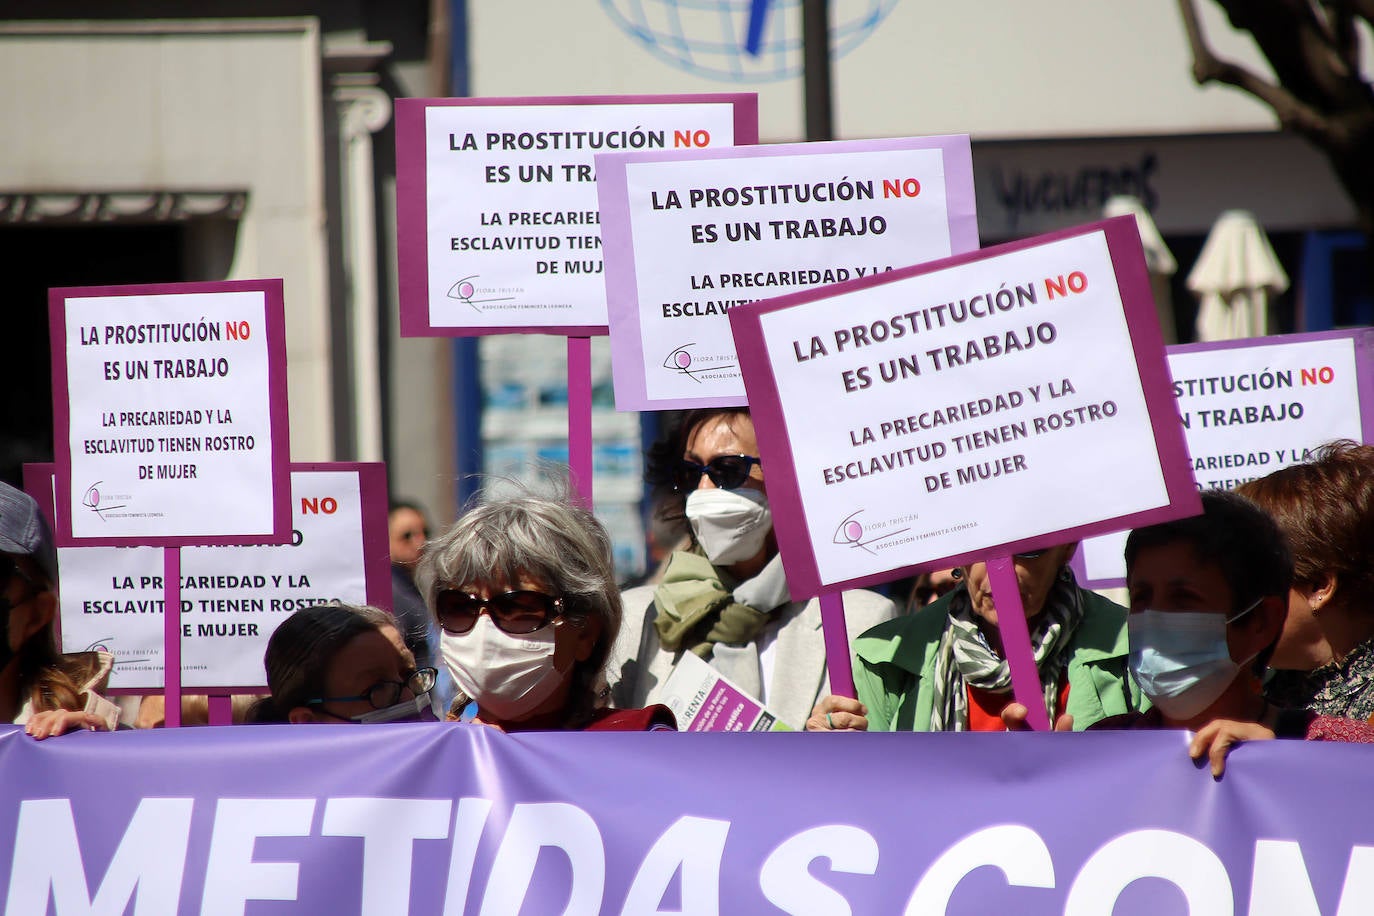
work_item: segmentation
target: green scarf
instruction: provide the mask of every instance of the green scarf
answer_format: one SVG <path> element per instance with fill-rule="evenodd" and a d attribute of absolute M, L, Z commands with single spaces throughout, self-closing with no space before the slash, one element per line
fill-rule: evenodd
<path fill-rule="evenodd" d="M 671 554 L 662 580 L 655 592 L 654 603 L 658 613 L 654 623 L 662 647 L 675 652 L 689 650 L 707 661 L 711 658 L 716 643 L 742 645 L 754 639 L 768 621 L 768 614 L 735 600 L 733 596 L 734 579 L 714 566 L 699 552 L 677 551 Z"/>

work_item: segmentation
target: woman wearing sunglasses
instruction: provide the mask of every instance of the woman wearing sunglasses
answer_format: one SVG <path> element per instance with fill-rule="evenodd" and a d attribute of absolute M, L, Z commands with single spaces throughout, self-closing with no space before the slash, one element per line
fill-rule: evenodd
<path fill-rule="evenodd" d="M 477 721 L 510 732 L 536 730 L 674 730 L 673 715 L 664 707 L 612 711 L 606 704 L 603 669 L 621 623 L 622 610 L 613 569 L 610 537 L 594 516 L 565 497 L 553 498 L 524 493 L 508 497 L 485 492 L 447 531 L 427 545 L 416 575 L 419 586 L 439 625 L 442 659 L 462 694 L 477 704 Z"/>
<path fill-rule="evenodd" d="M 256 703 L 247 715 L 250 723 L 290 722 L 295 724 L 370 723 L 405 721 L 435 721 L 428 696 L 437 674 L 433 667 L 416 668 L 413 656 L 406 647 L 392 616 L 374 607 L 342 605 L 319 605 L 299 610 L 283 621 L 270 637 L 264 659 L 270 695 Z"/>
<path fill-rule="evenodd" d="M 684 653 L 693 652 L 795 729 L 801 728 L 816 701 L 829 690 L 818 601 L 792 602 L 773 532 L 763 466 L 749 410 L 712 408 L 687 412 L 673 433 L 649 450 L 647 478 L 662 492 L 676 492 L 692 533 L 691 545 L 671 554 L 659 584 L 625 591 L 626 620 L 611 665 L 612 696 L 617 705 L 635 706 L 652 701 Z M 870 591 L 851 591 L 843 596 L 849 633 L 859 633 L 897 614 L 894 603 Z"/>
<path fill-rule="evenodd" d="M 912 615 L 876 627 L 856 639 L 855 683 L 858 699 L 828 695 L 814 708 L 806 729 L 816 731 L 1004 731 L 1003 713 L 1013 702 L 1009 665 L 1005 659 L 998 624 L 998 612 L 984 562 L 956 569 L 960 583 L 955 589 Z M 1080 730 L 1100 720 L 1143 708 L 1139 690 L 1127 674 L 1126 609 L 1078 586 L 1067 564 L 1077 545 L 1073 543 L 1016 555 L 1013 563 L 1049 718 Z M 1014 726 L 1022 724 L 1026 710 L 1018 705 L 1008 720 Z"/>

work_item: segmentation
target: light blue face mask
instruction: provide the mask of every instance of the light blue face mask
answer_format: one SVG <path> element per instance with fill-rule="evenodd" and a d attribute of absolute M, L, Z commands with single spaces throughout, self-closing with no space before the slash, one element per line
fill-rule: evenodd
<path fill-rule="evenodd" d="M 425 692 L 409 700 L 404 700 L 385 708 L 358 716 L 352 717 L 351 721 L 363 724 L 393 722 L 401 722 L 438 721 L 432 710 L 429 692 Z"/>
<path fill-rule="evenodd" d="M 1178 612 L 1147 609 L 1128 615 L 1129 667 L 1144 694 L 1170 719 L 1187 720 L 1201 713 L 1217 700 L 1254 655 L 1241 662 L 1232 661 L 1227 642 L 1227 625 L 1251 612 L 1261 601 L 1257 601 L 1231 618 L 1212 612 Z"/>

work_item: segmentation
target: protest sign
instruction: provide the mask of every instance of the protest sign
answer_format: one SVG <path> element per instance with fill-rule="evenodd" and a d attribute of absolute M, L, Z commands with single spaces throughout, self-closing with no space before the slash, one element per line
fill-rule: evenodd
<path fill-rule="evenodd" d="M 49 294 L 58 497 L 55 532 L 60 545 L 286 543 L 290 538 L 284 313 L 280 279 L 161 285 L 52 289 Z"/>
<path fill-rule="evenodd" d="M 1139 239 L 1132 219 L 1121 218 L 731 310 L 730 316 L 767 476 L 776 532 L 794 598 L 1060 543 L 1130 524 L 1196 513 L 1199 505 L 1172 399 Z"/>
<path fill-rule="evenodd" d="M 680 731 L 791 731 L 778 717 L 695 654 L 689 651 L 683 653 L 658 692 L 657 700 L 672 709 Z"/>
<path fill-rule="evenodd" d="M 399 289 L 403 336 L 465 336 L 520 331 L 581 336 L 606 333 L 605 294 L 593 156 L 597 151 L 712 147 L 757 142 L 757 97 L 749 93 L 691 95 L 456 99 L 398 99 L 396 104 Z"/>
<path fill-rule="evenodd" d="M 71 735 L 35 743 L 16 727 L 0 729 L 0 844 L 10 850 L 0 869 L 0 895 L 7 913 L 285 913 L 440 914 L 860 913 L 1156 916 L 1175 913 L 1309 916 L 1374 912 L 1374 825 L 1359 800 L 1368 793 L 1374 752 L 1367 746 L 1276 740 L 1237 746 L 1220 781 L 1188 760 L 1181 732 L 1046 734 L 883 734 L 830 737 L 796 734 L 504 734 L 488 727 L 430 723 L 337 728 L 267 726 Z M 683 791 L 675 775 L 716 773 L 725 760 L 732 774 L 708 791 Z"/>
<path fill-rule="evenodd" d="M 730 309 L 745 303 L 974 250 L 978 247 L 971 155 L 967 135 L 600 155 L 596 159 L 606 257 L 605 266 L 617 409 L 634 410 L 746 405 L 745 392 L 726 315 Z"/>
<path fill-rule="evenodd" d="M 1314 448 L 1336 439 L 1374 442 L 1374 330 L 1359 329 L 1174 346 L 1167 348 L 1177 410 L 1183 426 L 1198 491 L 1231 488 L 1310 458 Z M 1092 588 L 1125 584 L 1124 548 L 1127 530 L 1084 540 L 1076 564 L 1080 580 Z"/>
<path fill-rule="evenodd" d="M 296 609 L 330 601 L 390 607 L 389 549 L 386 542 L 386 491 L 384 467 L 379 464 L 292 464 L 291 485 L 293 516 L 292 544 L 280 546 L 216 546 L 181 550 L 181 686 L 215 693 L 258 691 L 266 686 L 262 655 L 275 628 Z M 164 564 L 162 549 L 153 547 L 59 547 L 61 636 L 63 652 L 108 651 L 116 657 L 110 685 L 116 692 L 148 692 L 163 688 Z M 51 466 L 27 465 L 25 486 L 46 509 L 52 498 Z"/>

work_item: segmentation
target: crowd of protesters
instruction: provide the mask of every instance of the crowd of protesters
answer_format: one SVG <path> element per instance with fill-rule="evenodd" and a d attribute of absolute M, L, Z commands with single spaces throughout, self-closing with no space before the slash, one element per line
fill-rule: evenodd
<path fill-rule="evenodd" d="M 816 732 L 1014 730 L 1026 727 L 1027 709 L 1014 700 L 996 601 L 984 562 L 922 576 L 912 596 L 855 591 L 843 595 L 857 697 L 835 696 L 830 688 L 818 601 L 792 601 L 774 536 L 763 464 L 747 409 L 691 410 L 649 456 L 647 475 L 656 488 L 656 517 L 680 538 L 648 583 L 621 592 L 616 583 L 607 531 L 569 492 L 487 489 L 433 540 L 418 506 L 399 503 L 391 513 L 396 611 L 326 604 L 292 614 L 271 635 L 264 662 L 269 693 L 254 704 L 247 719 L 262 723 L 372 723 L 437 719 L 512 732 L 534 730 L 674 730 L 674 715 L 660 700 L 664 682 L 687 653 L 711 665 L 793 728 Z M 1126 543 L 1128 609 L 1078 585 L 1068 563 L 1077 544 L 1051 546 L 1012 557 L 1047 715 L 1056 730 L 1170 728 L 1194 732 L 1189 750 L 1219 776 L 1235 743 L 1276 737 L 1372 742 L 1374 705 L 1374 447 L 1341 441 L 1233 492 L 1204 492 L 1201 514 L 1134 530 Z M 101 695 L 113 660 L 103 653 L 60 654 L 55 639 L 58 582 L 55 548 L 34 500 L 0 483 L 0 716 L 41 739 L 75 729 L 114 730 L 120 709 Z"/>

